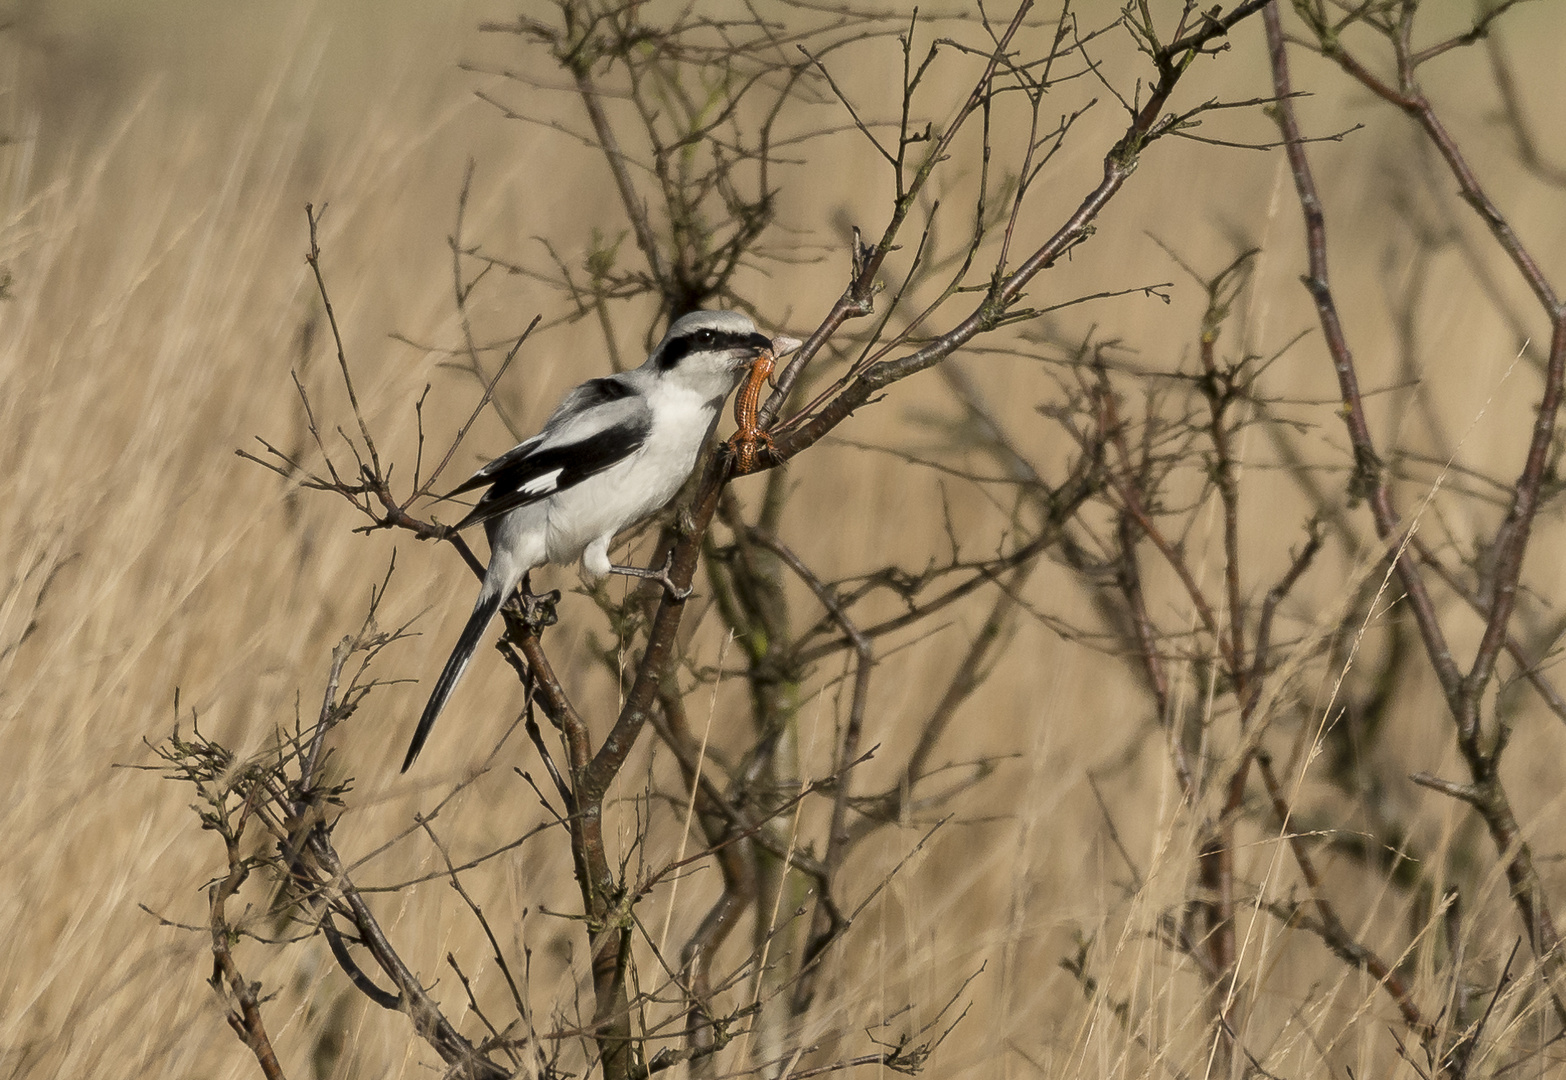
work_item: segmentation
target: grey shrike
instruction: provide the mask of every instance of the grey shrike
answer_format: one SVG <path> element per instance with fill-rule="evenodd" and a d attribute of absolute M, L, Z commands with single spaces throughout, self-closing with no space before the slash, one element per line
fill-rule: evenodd
<path fill-rule="evenodd" d="M 676 320 L 641 368 L 584 382 L 569 392 L 538 433 L 480 469 L 449 495 L 488 488 L 455 529 L 483 523 L 492 553 L 476 605 L 423 710 L 401 771 L 408 771 L 497 611 L 530 570 L 546 563 L 566 565 L 580 558 L 584 575 L 595 580 L 611 572 L 658 578 L 668 587 L 668 574 L 612 565 L 607 552 L 615 535 L 658 511 L 676 495 L 692 471 L 725 401 L 760 353 L 773 345 L 745 315 L 728 311 L 697 311 Z"/>

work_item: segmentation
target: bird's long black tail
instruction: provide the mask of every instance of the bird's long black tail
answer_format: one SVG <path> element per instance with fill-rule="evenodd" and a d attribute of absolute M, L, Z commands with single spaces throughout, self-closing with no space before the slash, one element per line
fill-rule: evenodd
<path fill-rule="evenodd" d="M 505 593 L 500 591 L 491 592 L 485 591 L 480 597 L 451 655 L 436 682 L 430 698 L 420 718 L 401 771 L 406 772 L 419 754 L 434 723 L 477 648 L 487 627 L 502 604 Z"/>

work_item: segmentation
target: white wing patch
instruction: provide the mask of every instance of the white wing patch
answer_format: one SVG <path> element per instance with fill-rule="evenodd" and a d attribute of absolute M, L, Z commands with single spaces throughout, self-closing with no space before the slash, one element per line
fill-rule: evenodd
<path fill-rule="evenodd" d="M 531 496 L 552 491 L 563 471 L 562 467 L 558 468 L 530 480 L 521 487 L 520 491 L 524 494 Z"/>

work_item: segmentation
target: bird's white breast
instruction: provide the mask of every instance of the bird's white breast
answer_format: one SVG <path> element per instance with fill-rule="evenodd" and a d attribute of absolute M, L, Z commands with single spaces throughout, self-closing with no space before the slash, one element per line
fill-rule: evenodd
<path fill-rule="evenodd" d="M 607 539 L 658 511 L 676 495 L 694 467 L 698 455 L 722 405 L 722 396 L 715 400 L 687 388 L 657 384 L 649 395 L 653 425 L 642 447 L 628 459 L 549 498 L 544 504 L 548 518 L 546 542 L 549 562 L 567 565 L 580 557 L 584 548 L 599 538 Z"/>

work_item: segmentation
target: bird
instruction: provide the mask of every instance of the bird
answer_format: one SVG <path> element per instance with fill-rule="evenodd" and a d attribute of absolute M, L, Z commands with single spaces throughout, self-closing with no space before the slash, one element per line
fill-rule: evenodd
<path fill-rule="evenodd" d="M 530 571 L 544 564 L 568 565 L 580 559 L 584 576 L 595 582 L 611 572 L 658 580 L 678 596 L 667 572 L 612 565 L 608 552 L 615 535 L 659 511 L 677 494 L 692 471 L 725 402 L 754 361 L 773 345 L 745 314 L 731 311 L 695 311 L 675 320 L 641 367 L 582 383 L 568 392 L 538 433 L 487 464 L 442 499 L 486 488 L 474 507 L 453 528 L 484 525 L 491 555 L 476 604 L 421 714 L 401 771 L 411 767 L 497 611 Z"/>

